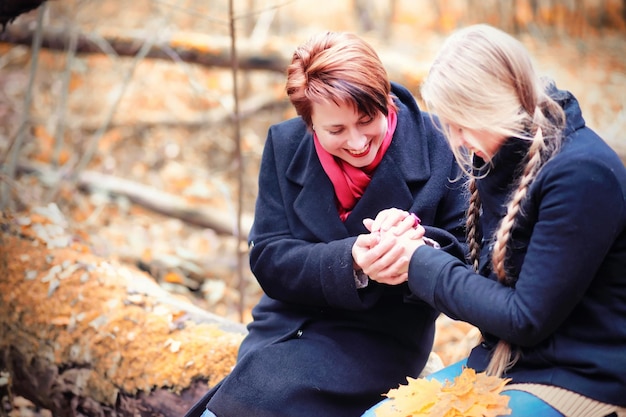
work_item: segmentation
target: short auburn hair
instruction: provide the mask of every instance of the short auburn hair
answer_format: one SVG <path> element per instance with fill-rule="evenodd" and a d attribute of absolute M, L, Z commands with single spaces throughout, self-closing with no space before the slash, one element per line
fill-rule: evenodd
<path fill-rule="evenodd" d="M 361 114 L 373 117 L 380 112 L 387 116 L 391 106 L 396 111 L 391 95 L 391 85 L 386 71 L 379 57 L 371 45 L 356 35 L 348 32 L 324 32 L 313 36 L 294 51 L 291 63 L 287 69 L 286 92 L 297 113 L 301 117 L 308 127 L 312 129 L 312 103 L 322 103 L 333 102 L 338 105 L 350 104 Z"/>

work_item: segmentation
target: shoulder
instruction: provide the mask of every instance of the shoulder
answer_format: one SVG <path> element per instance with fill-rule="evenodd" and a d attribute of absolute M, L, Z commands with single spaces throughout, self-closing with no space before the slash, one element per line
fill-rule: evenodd
<path fill-rule="evenodd" d="M 275 165 L 278 170 L 288 172 L 291 165 L 296 171 L 303 171 L 302 167 L 308 166 L 310 159 L 315 155 L 315 151 L 311 133 L 300 117 L 295 117 L 270 126 L 268 132 L 263 152 L 262 161 L 262 166 L 271 165 Z"/>
<path fill-rule="evenodd" d="M 266 149 L 271 147 L 280 149 L 281 154 L 288 152 L 294 152 L 297 147 L 303 142 L 305 136 L 310 135 L 307 127 L 300 117 L 296 117 L 269 126 L 265 147 Z"/>
<path fill-rule="evenodd" d="M 417 109 L 417 104 L 414 96 L 407 88 L 400 84 L 395 82 L 391 82 L 391 91 L 393 95 L 397 98 L 397 100 L 404 104 L 410 105 L 414 104 Z"/>
<path fill-rule="evenodd" d="M 548 185 L 573 187 L 581 194 L 586 192 L 591 195 L 605 191 L 614 195 L 616 190 L 621 190 L 622 200 L 626 194 L 626 168 L 616 152 L 601 138 L 591 129 L 585 127 L 579 129 L 567 136 L 560 151 L 546 165 L 539 175 L 538 180 L 544 187 Z"/>
<path fill-rule="evenodd" d="M 307 133 L 307 128 L 303 120 L 299 117 L 296 117 L 271 125 L 269 129 L 269 133 L 274 140 L 288 140 L 295 137 L 300 137 Z"/>
<path fill-rule="evenodd" d="M 548 164 L 565 167 L 567 165 L 573 165 L 580 168 L 589 167 L 604 167 L 620 176 L 625 174 L 626 170 L 622 161 L 615 151 L 599 136 L 591 129 L 587 127 L 582 127 L 567 135 L 564 141 L 561 149 Z"/>

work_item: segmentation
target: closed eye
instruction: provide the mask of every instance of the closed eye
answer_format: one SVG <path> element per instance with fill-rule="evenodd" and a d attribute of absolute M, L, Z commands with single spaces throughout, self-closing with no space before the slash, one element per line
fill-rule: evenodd
<path fill-rule="evenodd" d="M 363 118 L 359 120 L 359 124 L 363 125 L 367 125 L 373 122 L 374 120 L 374 118 L 370 117 L 366 117 L 368 118 Z"/>

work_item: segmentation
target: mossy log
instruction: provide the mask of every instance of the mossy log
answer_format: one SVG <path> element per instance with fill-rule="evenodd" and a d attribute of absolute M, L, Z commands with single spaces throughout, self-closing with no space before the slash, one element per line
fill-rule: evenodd
<path fill-rule="evenodd" d="M 27 398 L 36 405 L 50 410 L 54 416 L 181 416 L 199 397 L 228 373 L 234 365 L 238 348 L 245 333 L 245 327 L 211 314 L 166 292 L 148 275 L 138 270 L 94 255 L 86 244 L 80 242 L 80 233 L 69 231 L 55 205 L 26 213 L 4 214 L 0 224 L 0 318 L 0 369 L 9 375 L 9 385 L 0 389 Z"/>

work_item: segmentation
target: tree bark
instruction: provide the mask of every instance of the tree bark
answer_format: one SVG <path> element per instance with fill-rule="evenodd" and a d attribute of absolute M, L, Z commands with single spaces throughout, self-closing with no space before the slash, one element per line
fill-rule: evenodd
<path fill-rule="evenodd" d="M 243 325 L 225 320 L 168 293 L 141 271 L 99 258 L 90 253 L 88 246 L 76 243 L 75 236 L 53 205 L 17 215 L 4 214 L 0 222 L 0 308 L 0 370 L 10 374 L 9 392 L 26 398 L 38 406 L 50 410 L 54 416 L 150 416 L 179 417 L 195 403 L 203 393 L 227 374 L 234 365 L 238 347 L 245 333 Z"/>

